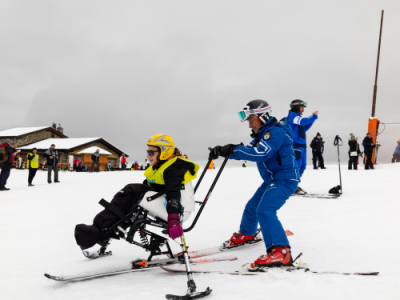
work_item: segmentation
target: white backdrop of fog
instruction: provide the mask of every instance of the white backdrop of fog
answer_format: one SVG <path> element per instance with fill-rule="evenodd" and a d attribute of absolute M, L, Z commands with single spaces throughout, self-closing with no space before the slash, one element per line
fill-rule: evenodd
<path fill-rule="evenodd" d="M 249 100 L 260 98 L 271 102 L 274 115 L 280 118 L 287 116 L 290 102 L 297 97 L 308 102 L 305 116 L 318 109 L 320 117 L 308 133 L 308 144 L 318 131 L 326 141 L 325 159 L 329 162 L 336 162 L 336 148 L 332 145 L 335 134 L 339 134 L 346 143 L 351 131 L 362 140 L 366 132 L 371 109 L 381 9 L 385 9 L 385 14 L 378 86 L 378 101 L 376 115 L 384 122 L 400 122 L 400 45 L 399 40 L 400 18 L 400 1 L 233 1 L 97 1 L 0 1 L 0 130 L 16 127 L 51 125 L 53 121 L 62 124 L 68 137 L 90 137 L 101 136 L 125 151 L 131 156 L 130 161 L 144 159 L 148 136 L 162 132 L 171 135 L 179 148 L 192 159 L 205 160 L 208 154 L 207 146 L 250 141 L 248 125 L 239 121 L 237 113 Z M 342 160 L 347 160 L 347 145 L 342 148 Z"/>

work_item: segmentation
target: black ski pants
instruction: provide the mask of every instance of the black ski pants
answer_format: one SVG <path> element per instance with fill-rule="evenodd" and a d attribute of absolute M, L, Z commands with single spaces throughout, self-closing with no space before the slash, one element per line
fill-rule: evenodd
<path fill-rule="evenodd" d="M 95 163 L 97 166 L 97 171 L 99 171 L 99 161 L 93 161 L 91 166 L 90 171 L 92 172 L 94 169 Z"/>
<path fill-rule="evenodd" d="M 366 170 L 369 169 L 374 169 L 372 161 L 372 156 L 373 152 L 365 152 L 366 160 L 365 168 Z"/>
<path fill-rule="evenodd" d="M 349 158 L 348 169 L 351 170 L 353 169 L 356 170 L 358 169 L 357 163 L 358 161 L 358 156 L 349 156 Z"/>
<path fill-rule="evenodd" d="M 58 169 L 57 165 L 48 165 L 48 181 L 50 184 L 51 180 L 51 174 L 53 170 L 54 173 L 54 181 L 57 182 L 58 180 Z"/>
<path fill-rule="evenodd" d="M 32 184 L 32 182 L 36 174 L 37 170 L 37 168 L 29 168 L 29 172 L 28 181 L 29 184 Z"/>
<path fill-rule="evenodd" d="M 0 188 L 6 187 L 5 186 L 6 184 L 10 174 L 11 168 L 11 164 L 9 163 L 3 163 L 0 175 Z"/>
<path fill-rule="evenodd" d="M 322 156 L 322 152 L 314 151 L 312 151 L 313 155 L 313 165 L 315 170 L 317 167 L 317 161 L 318 159 L 318 164 L 320 168 L 324 168 L 324 161 Z"/>

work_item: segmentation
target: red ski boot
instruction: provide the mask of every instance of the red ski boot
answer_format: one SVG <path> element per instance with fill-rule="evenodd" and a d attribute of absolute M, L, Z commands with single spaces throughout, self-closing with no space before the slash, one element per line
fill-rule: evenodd
<path fill-rule="evenodd" d="M 248 267 L 249 271 L 263 271 L 261 270 L 273 267 L 289 267 L 293 266 L 293 261 L 290 250 L 289 246 L 275 246 L 269 250 L 267 254 L 259 257 L 254 263 L 250 263 Z"/>
<path fill-rule="evenodd" d="M 236 247 L 243 246 L 246 244 L 254 244 L 264 241 L 258 236 L 260 232 L 260 229 L 257 229 L 256 233 L 253 235 L 243 235 L 239 230 L 237 234 L 236 231 L 229 240 L 225 241 L 221 250 L 234 248 Z"/>

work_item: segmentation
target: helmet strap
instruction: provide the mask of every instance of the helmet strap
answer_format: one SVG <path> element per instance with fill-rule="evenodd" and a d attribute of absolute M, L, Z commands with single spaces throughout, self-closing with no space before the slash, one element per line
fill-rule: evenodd
<path fill-rule="evenodd" d="M 263 125 L 267 123 L 269 121 L 270 117 L 268 113 L 266 113 L 262 114 L 263 115 L 257 117 L 261 124 Z"/>

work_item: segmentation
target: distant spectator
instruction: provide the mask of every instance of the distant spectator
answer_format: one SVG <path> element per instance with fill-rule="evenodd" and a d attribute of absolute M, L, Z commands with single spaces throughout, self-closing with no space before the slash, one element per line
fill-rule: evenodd
<path fill-rule="evenodd" d="M 122 154 L 121 159 L 120 157 L 121 167 L 122 170 L 126 170 L 126 166 L 127 162 L 125 155 L 126 154 Z"/>
<path fill-rule="evenodd" d="M 34 186 L 32 183 L 33 180 L 39 167 L 39 156 L 37 153 L 37 149 L 33 147 L 32 152 L 27 155 L 27 167 L 29 171 L 28 182 L 28 186 Z"/>
<path fill-rule="evenodd" d="M 394 152 L 392 160 L 392 163 L 399 162 L 400 162 L 400 140 L 398 140 L 397 143 L 397 145 Z"/>
<path fill-rule="evenodd" d="M 150 167 L 150 164 L 148 160 L 146 158 L 145 161 L 145 169 L 148 170 L 146 169 Z"/>
<path fill-rule="evenodd" d="M 323 158 L 324 149 L 324 146 L 325 142 L 321 136 L 322 144 L 323 144 L 321 150 L 321 154 Z M 317 160 L 317 167 L 320 168 L 321 168 L 320 162 L 321 161 Z M 327 168 L 325 167 L 324 167 L 325 169 Z"/>
<path fill-rule="evenodd" d="M 322 155 L 323 149 L 324 147 L 322 138 L 320 133 L 318 132 L 316 136 L 312 141 L 310 145 L 310 146 L 312 149 L 313 159 L 313 163 L 314 169 L 318 169 L 317 164 L 317 159 L 321 169 L 326 169 L 324 165 L 324 161 Z"/>
<path fill-rule="evenodd" d="M 247 161 L 244 161 L 242 165 L 242 167 L 247 167 Z"/>
<path fill-rule="evenodd" d="M 84 170 L 84 166 L 85 168 L 84 163 L 83 161 L 80 161 L 77 169 L 77 172 L 83 172 Z"/>
<path fill-rule="evenodd" d="M 78 171 L 78 169 L 80 162 L 76 157 L 73 161 L 73 170 Z"/>
<path fill-rule="evenodd" d="M 11 190 L 5 186 L 9 177 L 11 169 L 11 167 L 14 162 L 14 155 L 20 152 L 20 150 L 17 150 L 11 146 L 12 142 L 12 140 L 10 139 L 6 139 L 5 142 L 0 145 L 0 147 L 5 149 L 2 149 L 2 155 L 3 153 L 5 159 L 2 164 L 2 167 L 0 175 L 0 191 L 6 191 Z"/>
<path fill-rule="evenodd" d="M 23 164 L 22 163 L 22 157 L 20 156 L 19 155 L 17 160 L 18 162 L 18 166 L 16 166 L 16 168 L 21 169 L 22 169 Z"/>
<path fill-rule="evenodd" d="M 372 161 L 373 148 L 377 147 L 376 146 L 373 142 L 372 135 L 369 133 L 367 133 L 367 135 L 364 139 L 363 141 L 364 153 L 366 157 L 365 170 L 374 169 L 374 167 Z"/>
<path fill-rule="evenodd" d="M 92 164 L 90 170 L 90 172 L 93 172 L 94 166 L 96 163 L 97 167 L 97 172 L 99 172 L 99 157 L 100 159 L 99 149 L 97 149 L 96 152 L 93 153 L 91 157 L 92 159 Z"/>
<path fill-rule="evenodd" d="M 58 153 L 56 149 L 55 151 L 55 146 L 53 143 L 50 148 L 44 153 L 44 157 L 45 157 L 47 161 L 48 175 L 48 183 L 50 184 L 52 183 L 51 176 L 52 175 L 51 172 L 54 171 L 54 181 L 55 183 L 59 183 L 60 182 L 58 179 L 58 166 L 57 168 L 58 160 Z"/>
<path fill-rule="evenodd" d="M 109 161 L 107 165 L 108 172 L 109 171 L 111 171 L 111 162 Z"/>
<path fill-rule="evenodd" d="M 358 158 L 361 153 L 356 137 L 355 137 L 351 132 L 349 142 L 348 140 L 349 150 L 348 152 L 349 156 L 348 169 L 351 170 L 353 169 L 356 170 L 358 169 Z"/>

